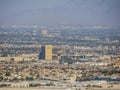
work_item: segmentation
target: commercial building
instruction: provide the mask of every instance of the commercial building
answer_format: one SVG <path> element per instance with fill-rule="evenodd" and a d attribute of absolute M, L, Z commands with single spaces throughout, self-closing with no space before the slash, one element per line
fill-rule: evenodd
<path fill-rule="evenodd" d="M 41 51 L 40 52 L 39 59 L 48 60 L 52 60 L 52 45 L 44 45 L 46 46 L 41 46 Z"/>

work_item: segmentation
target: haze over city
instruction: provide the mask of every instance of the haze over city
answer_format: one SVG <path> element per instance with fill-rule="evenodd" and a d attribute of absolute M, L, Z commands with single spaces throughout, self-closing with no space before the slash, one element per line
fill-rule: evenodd
<path fill-rule="evenodd" d="M 72 24 L 89 25 L 120 25 L 120 0 L 0 0 L 0 23 L 1 25 L 6 24 Z"/>
<path fill-rule="evenodd" d="M 0 90 L 120 90 L 120 9 L 120 0 L 0 0 Z"/>

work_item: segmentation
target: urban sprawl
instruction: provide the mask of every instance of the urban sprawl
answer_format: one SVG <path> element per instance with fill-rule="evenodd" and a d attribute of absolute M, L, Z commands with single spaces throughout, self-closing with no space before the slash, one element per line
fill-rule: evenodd
<path fill-rule="evenodd" d="M 67 25 L 1 25 L 0 28 L 0 90 L 6 89 L 9 90 L 14 90 L 11 88 L 16 88 L 16 90 L 19 90 L 19 88 L 30 88 L 30 90 L 119 90 L 120 88 L 120 26 L 101 26 L 95 25 L 97 26 Z"/>

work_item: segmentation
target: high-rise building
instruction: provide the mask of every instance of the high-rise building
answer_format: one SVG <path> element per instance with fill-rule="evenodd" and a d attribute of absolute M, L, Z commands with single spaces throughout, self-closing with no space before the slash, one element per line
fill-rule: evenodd
<path fill-rule="evenodd" d="M 49 34 L 48 33 L 48 31 L 46 30 L 42 30 L 42 34 L 45 35 Z"/>
<path fill-rule="evenodd" d="M 50 60 L 52 60 L 52 45 L 44 45 L 46 46 L 41 46 L 41 51 L 39 57 L 39 59 Z"/>

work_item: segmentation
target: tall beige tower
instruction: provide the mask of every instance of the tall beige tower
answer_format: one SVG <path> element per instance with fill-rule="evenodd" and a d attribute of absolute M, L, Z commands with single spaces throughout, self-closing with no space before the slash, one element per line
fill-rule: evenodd
<path fill-rule="evenodd" d="M 48 33 L 48 31 L 46 30 L 42 30 L 42 34 L 45 35 L 49 34 Z"/>
<path fill-rule="evenodd" d="M 41 47 L 40 57 L 38 58 L 42 59 L 47 60 L 52 60 L 52 45 L 46 45 Z"/>

